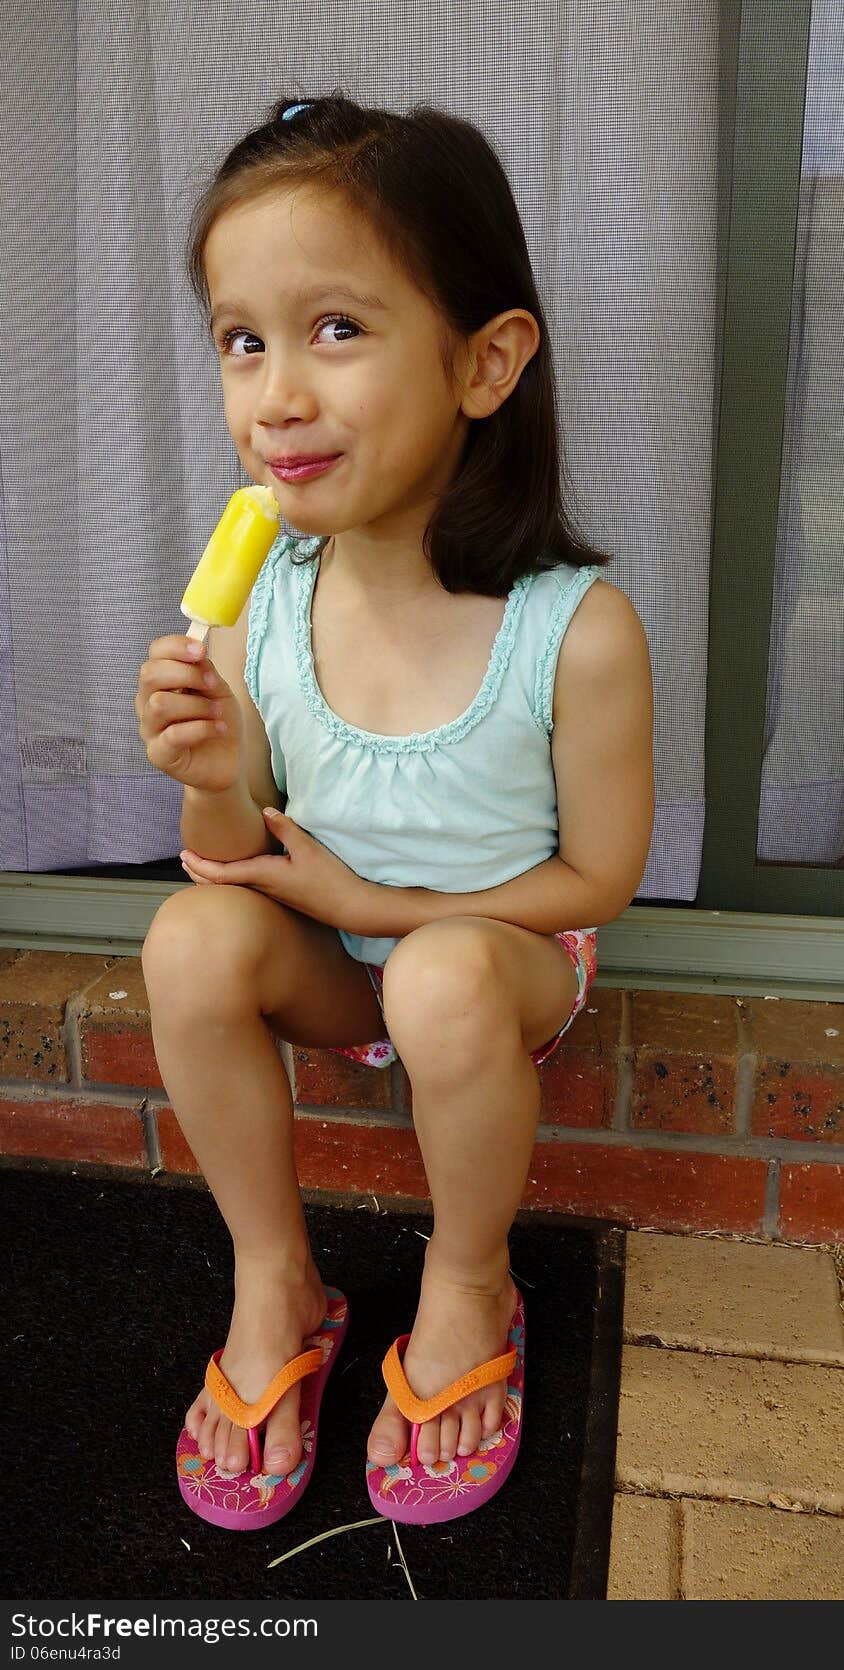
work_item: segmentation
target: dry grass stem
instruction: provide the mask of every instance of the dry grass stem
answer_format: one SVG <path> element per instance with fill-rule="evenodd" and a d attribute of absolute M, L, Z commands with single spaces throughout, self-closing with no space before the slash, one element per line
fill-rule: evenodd
<path fill-rule="evenodd" d="M 418 1596 L 415 1590 L 405 1559 L 399 1538 L 396 1523 L 392 1520 L 392 1528 L 401 1564 L 404 1570 L 413 1599 L 418 1601 Z"/>
<path fill-rule="evenodd" d="M 331 1529 L 316 1536 L 297 1546 L 270 1562 L 266 1569 L 270 1569 L 300 1553 L 306 1549 L 334 1536 L 368 1526 L 386 1524 L 383 1515 L 378 1517 L 352 1523 Z"/>

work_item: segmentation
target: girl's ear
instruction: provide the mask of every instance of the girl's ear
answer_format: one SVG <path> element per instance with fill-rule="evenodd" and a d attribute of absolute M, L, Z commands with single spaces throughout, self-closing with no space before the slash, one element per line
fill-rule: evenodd
<path fill-rule="evenodd" d="M 474 336 L 475 373 L 464 396 L 462 409 L 467 416 L 486 417 L 497 411 L 514 389 L 526 365 L 539 349 L 541 339 L 539 327 L 533 315 L 525 310 L 511 310 L 490 321 Z"/>

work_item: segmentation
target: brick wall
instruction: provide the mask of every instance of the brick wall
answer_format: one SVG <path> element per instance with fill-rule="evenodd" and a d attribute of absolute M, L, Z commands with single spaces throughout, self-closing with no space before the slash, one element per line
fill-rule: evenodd
<path fill-rule="evenodd" d="M 594 984 L 584 1008 L 551 1058 L 540 1069 L 543 1108 L 523 1206 L 683 1233 L 710 1230 L 809 1242 L 844 1240 L 844 1004 L 607 988 Z M 181 1172 L 197 1171 L 161 1083 L 152 1044 L 141 959 L 39 951 L 0 951 L 0 1154 Z M 279 1044 L 293 1084 L 297 1112 L 296 1153 L 302 1187 L 426 1198 L 426 1182 L 412 1124 L 410 1085 L 400 1062 L 387 1071 L 363 1067 L 335 1054 Z"/>

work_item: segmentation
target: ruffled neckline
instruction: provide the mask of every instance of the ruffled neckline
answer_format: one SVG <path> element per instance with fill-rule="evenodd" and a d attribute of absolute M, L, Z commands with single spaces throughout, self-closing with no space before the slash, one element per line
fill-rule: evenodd
<path fill-rule="evenodd" d="M 428 751 L 458 741 L 484 717 L 495 701 L 512 651 L 518 622 L 530 584 L 530 576 L 521 576 L 508 594 L 503 618 L 495 638 L 484 678 L 471 704 L 459 717 L 428 732 L 397 735 L 375 733 L 347 723 L 328 706 L 317 683 L 312 650 L 312 600 L 321 558 L 321 551 L 313 560 L 291 566 L 296 579 L 295 654 L 300 686 L 309 710 L 340 740 L 379 752 L 407 753 Z M 317 550 L 323 540 L 318 536 L 302 542 L 301 550 L 308 554 Z"/>

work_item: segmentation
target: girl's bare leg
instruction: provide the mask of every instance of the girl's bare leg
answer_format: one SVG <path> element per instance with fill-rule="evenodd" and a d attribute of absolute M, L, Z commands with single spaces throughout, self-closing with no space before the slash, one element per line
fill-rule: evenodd
<path fill-rule="evenodd" d="M 318 1327 L 325 1310 L 323 1285 L 308 1242 L 293 1154 L 293 1108 L 289 1079 L 265 1015 L 287 1011 L 292 1041 L 365 1042 L 384 1031 L 364 968 L 349 959 L 336 934 L 245 888 L 205 887 L 175 893 L 157 913 L 143 949 L 143 963 L 157 1063 L 174 1112 L 231 1233 L 235 1256 L 235 1303 L 221 1366 L 243 1400 L 253 1402 L 284 1363 L 301 1352 L 304 1338 Z M 203 1453 L 231 1471 L 240 1471 L 249 1461 L 246 1431 L 233 1426 L 204 1388 L 187 1411 L 186 1425 Z M 280 1400 L 267 1422 L 264 1451 L 268 1469 L 283 1474 L 293 1470 L 301 1456 L 298 1384 Z M 214 1344 L 197 1341 L 203 1368 Z M 342 1015 L 354 1037 L 337 1036 Z"/>
<path fill-rule="evenodd" d="M 385 967 L 384 1000 L 388 1028 L 411 1080 L 414 1118 L 434 1210 L 434 1227 L 426 1253 L 419 1305 L 403 1365 L 417 1396 L 432 1397 L 464 1373 L 504 1351 L 517 1291 L 509 1273 L 508 1234 L 523 1194 L 535 1138 L 541 1096 L 538 1075 L 529 1054 L 562 1026 L 577 994 L 572 965 L 525 938 L 508 961 L 511 945 L 505 946 L 506 980 L 501 977 L 502 963 L 474 933 L 471 939 L 438 941 L 434 956 L 429 935 L 424 957 L 395 963 L 392 987 Z M 506 1394 L 505 1380 L 463 1399 L 449 1411 L 422 1426 L 418 1446 L 419 1460 L 430 1461 L 468 1454 L 500 1427 Z M 388 1395 L 370 1433 L 368 1456 L 381 1466 L 400 1459 L 408 1452 L 409 1427 Z M 512 994 L 521 972 L 528 1003 L 535 985 L 538 998 L 535 1035 L 524 1041 L 522 1009 Z"/>

